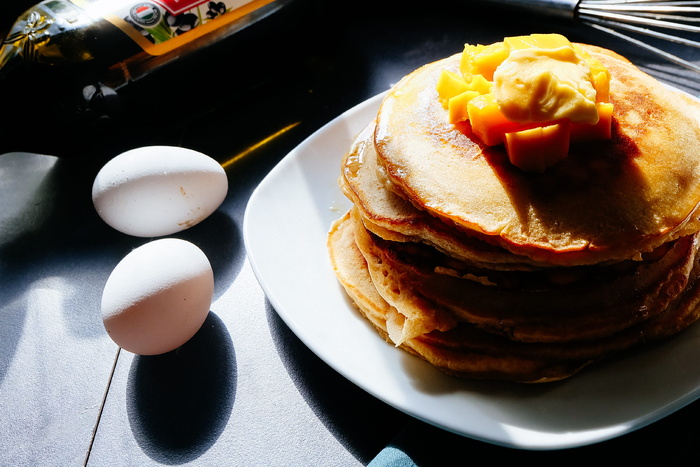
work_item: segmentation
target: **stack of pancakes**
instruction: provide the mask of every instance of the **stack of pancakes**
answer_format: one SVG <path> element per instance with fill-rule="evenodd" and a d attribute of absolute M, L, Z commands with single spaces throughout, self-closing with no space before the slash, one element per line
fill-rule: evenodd
<path fill-rule="evenodd" d="M 361 312 L 389 342 L 421 357 L 447 373 L 468 378 L 534 382 L 556 381 L 573 375 L 593 361 L 679 332 L 698 319 L 700 297 L 697 235 L 700 228 L 700 104 L 685 95 L 665 88 L 615 52 L 583 44 L 579 45 L 605 65 L 611 74 L 610 94 L 615 110 L 611 140 L 572 144 L 569 157 L 542 173 L 527 173 L 511 165 L 503 147 L 486 147 L 470 131 L 468 123 L 451 125 L 434 89 L 442 70 L 459 71 L 460 54 L 423 66 L 401 80 L 386 96 L 374 120 L 356 138 L 342 163 L 341 188 L 354 207 L 332 225 L 328 240 L 332 263 L 340 282 Z"/>

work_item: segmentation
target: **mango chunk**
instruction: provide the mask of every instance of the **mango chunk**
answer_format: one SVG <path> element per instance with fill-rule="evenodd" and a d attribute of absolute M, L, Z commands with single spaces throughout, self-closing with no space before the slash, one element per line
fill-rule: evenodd
<path fill-rule="evenodd" d="M 614 107 L 612 103 L 596 103 L 598 111 L 599 117 L 598 123 L 594 124 L 585 124 L 571 123 L 571 141 L 576 142 L 600 140 L 607 140 L 611 139 L 612 133 L 612 118 Z"/>
<path fill-rule="evenodd" d="M 448 103 L 450 99 L 468 90 L 469 90 L 469 84 L 459 75 L 448 70 L 443 70 L 439 76 L 436 88 L 440 101 L 445 109 L 448 107 Z"/>
<path fill-rule="evenodd" d="M 493 82 L 488 80 L 482 75 L 473 75 L 469 83 L 469 89 L 475 91 L 479 94 L 488 94 L 492 92 L 493 86 Z"/>
<path fill-rule="evenodd" d="M 466 45 L 461 60 L 460 70 L 465 79 L 469 79 L 475 75 L 481 75 L 487 80 L 492 81 L 494 70 L 508 57 L 508 52 L 504 47 L 502 41 L 488 45 Z"/>
<path fill-rule="evenodd" d="M 503 42 L 509 54 L 511 50 L 518 50 L 534 48 L 549 49 L 556 49 L 562 47 L 572 47 L 571 42 L 565 37 L 559 34 L 530 34 L 532 35 L 507 37 Z"/>
<path fill-rule="evenodd" d="M 448 103 L 449 123 L 455 123 L 464 121 L 469 119 L 468 112 L 468 102 L 479 95 L 478 91 L 468 90 L 449 99 Z"/>
<path fill-rule="evenodd" d="M 596 102 L 600 103 L 603 102 L 609 102 L 609 86 L 610 76 L 608 70 L 596 71 L 592 71 L 592 79 L 594 87 L 596 91 Z"/>
<path fill-rule="evenodd" d="M 566 158 L 569 150 L 569 121 L 564 121 L 552 125 L 505 133 L 505 144 L 508 156 L 512 164 L 526 171 L 543 173 L 547 168 Z"/>
<path fill-rule="evenodd" d="M 460 72 L 467 82 L 474 74 L 475 68 L 473 64 L 475 55 L 481 50 L 485 47 L 482 45 L 475 45 L 465 44 L 464 50 L 463 50 L 460 62 Z"/>
<path fill-rule="evenodd" d="M 488 146 L 492 146 L 504 143 L 505 133 L 517 130 L 521 125 L 515 122 L 508 120 L 499 109 L 498 105 L 492 94 L 484 94 L 471 99 L 468 104 L 467 109 L 472 131 L 482 142 Z"/>
<path fill-rule="evenodd" d="M 479 75 L 489 81 L 493 81 L 493 74 L 498 66 L 507 58 L 508 54 L 505 48 L 499 42 L 486 47 L 481 52 L 474 56 L 473 63 L 474 69 L 474 73 Z"/>

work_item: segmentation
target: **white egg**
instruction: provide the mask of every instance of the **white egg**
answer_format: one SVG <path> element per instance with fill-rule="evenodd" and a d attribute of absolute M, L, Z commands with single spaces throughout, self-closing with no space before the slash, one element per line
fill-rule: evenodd
<path fill-rule="evenodd" d="M 149 146 L 131 150 L 114 157 L 101 168 L 94 181 L 92 191 L 93 204 L 99 215 L 106 223 L 120 232 L 139 237 L 155 237 L 173 234 L 196 225 L 210 215 L 221 205 L 228 191 L 228 182 L 224 169 L 216 160 L 202 153 L 187 148 L 164 146 Z"/>
<path fill-rule="evenodd" d="M 119 262 L 107 280 L 103 292 L 101 306 L 104 327 L 114 342 L 124 349 L 139 355 L 157 355 L 176 349 L 185 343 L 200 329 L 210 310 L 214 286 L 213 271 L 207 257 L 199 247 L 185 240 L 166 238 L 152 241 L 132 251 Z"/>

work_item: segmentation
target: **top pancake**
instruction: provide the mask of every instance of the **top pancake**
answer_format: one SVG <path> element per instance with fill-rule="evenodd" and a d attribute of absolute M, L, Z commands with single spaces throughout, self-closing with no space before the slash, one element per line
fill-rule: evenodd
<path fill-rule="evenodd" d="M 423 66 L 400 81 L 384 99 L 377 116 L 375 142 L 378 158 L 397 193 L 418 207 L 463 230 L 518 254 L 540 261 L 560 265 L 591 264 L 603 261 L 633 258 L 675 238 L 695 232 L 700 226 L 697 207 L 700 200 L 700 104 L 685 95 L 662 87 L 659 82 L 639 70 L 623 57 L 605 49 L 581 45 L 608 68 L 611 76 L 610 95 L 614 108 L 612 141 L 572 144 L 569 157 L 541 174 L 523 172 L 510 164 L 502 147 L 486 147 L 464 126 L 451 125 L 434 89 L 442 69 L 458 70 L 461 54 Z"/>
<path fill-rule="evenodd" d="M 339 184 L 343 192 L 353 203 L 361 215 L 364 226 L 375 234 L 384 239 L 400 242 L 422 242 L 430 245 L 450 256 L 473 265 L 490 269 L 511 270 L 530 270 L 534 268 L 548 267 L 552 265 L 538 263 L 525 256 L 518 256 L 505 249 L 495 246 L 457 229 L 425 211 L 418 209 L 409 201 L 396 194 L 384 175 L 381 167 L 378 163 L 373 139 L 375 126 L 373 121 L 357 135 L 350 149 L 344 156 Z"/>

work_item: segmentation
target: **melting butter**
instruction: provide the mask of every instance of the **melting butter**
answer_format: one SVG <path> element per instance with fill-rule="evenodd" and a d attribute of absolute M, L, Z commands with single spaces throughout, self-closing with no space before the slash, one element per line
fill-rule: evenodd
<path fill-rule="evenodd" d="M 501 111 L 507 119 L 516 122 L 545 122 L 567 118 L 574 122 L 592 124 L 597 123 L 599 118 L 596 103 L 596 91 L 592 82 L 590 65 L 570 45 L 553 48 L 534 47 L 512 50 L 508 56 L 496 69 L 493 76 L 494 84 L 492 91 Z"/>

